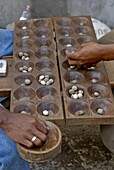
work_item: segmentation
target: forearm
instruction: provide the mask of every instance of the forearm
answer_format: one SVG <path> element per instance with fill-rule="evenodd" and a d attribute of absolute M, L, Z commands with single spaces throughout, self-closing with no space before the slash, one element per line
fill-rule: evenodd
<path fill-rule="evenodd" d="M 110 60 L 114 60 L 114 44 L 108 44 L 106 45 L 100 45 L 101 47 L 99 53 L 101 53 L 102 57 L 102 60 L 106 61 Z"/>

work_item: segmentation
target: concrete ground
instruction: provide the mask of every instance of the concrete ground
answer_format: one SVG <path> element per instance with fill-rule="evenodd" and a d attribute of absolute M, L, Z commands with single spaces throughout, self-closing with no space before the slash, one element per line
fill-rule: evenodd
<path fill-rule="evenodd" d="M 57 155 L 56 157 L 49 161 L 43 163 L 37 164 L 30 164 L 31 170 L 114 170 L 114 159 L 113 155 L 109 152 L 105 146 L 104 146 L 100 136 L 99 130 L 99 126 L 73 126 L 71 127 L 67 127 L 62 130 L 63 137 L 62 144 L 62 150 L 61 154 Z"/>

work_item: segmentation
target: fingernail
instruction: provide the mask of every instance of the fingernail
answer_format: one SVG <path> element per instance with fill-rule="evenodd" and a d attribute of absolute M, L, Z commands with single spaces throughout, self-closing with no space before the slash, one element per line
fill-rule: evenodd
<path fill-rule="evenodd" d="M 48 126 L 47 128 L 49 130 L 50 130 Z"/>

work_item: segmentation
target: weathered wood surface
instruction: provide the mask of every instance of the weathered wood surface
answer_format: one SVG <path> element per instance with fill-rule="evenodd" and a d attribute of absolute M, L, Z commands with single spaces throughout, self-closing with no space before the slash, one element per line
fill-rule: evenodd
<path fill-rule="evenodd" d="M 12 57 L 10 56 L 6 57 L 3 58 L 6 59 L 8 62 L 8 69 L 7 76 L 5 77 L 0 77 L 0 97 L 5 96 L 9 96 L 11 89 L 11 81 L 12 77 L 11 79 L 12 69 Z"/>

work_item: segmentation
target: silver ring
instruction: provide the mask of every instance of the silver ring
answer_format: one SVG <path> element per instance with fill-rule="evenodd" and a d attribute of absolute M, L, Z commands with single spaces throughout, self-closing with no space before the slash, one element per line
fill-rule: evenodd
<path fill-rule="evenodd" d="M 36 136 L 32 136 L 34 137 L 30 140 L 33 142 L 38 138 Z"/>

